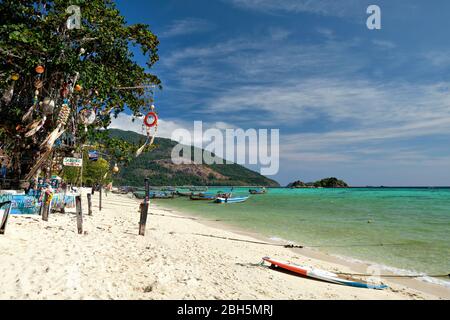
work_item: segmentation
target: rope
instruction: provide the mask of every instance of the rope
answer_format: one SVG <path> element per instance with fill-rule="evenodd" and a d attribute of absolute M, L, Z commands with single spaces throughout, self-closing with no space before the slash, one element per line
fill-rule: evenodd
<path fill-rule="evenodd" d="M 249 221 L 248 219 L 244 219 L 236 220 L 237 219 L 231 220 L 213 219 L 201 219 L 190 217 L 172 216 L 171 215 L 157 214 L 149 213 L 149 215 L 159 216 L 164 217 L 170 218 L 185 219 L 197 221 L 217 222 L 234 221 Z M 166 211 L 168 210 L 163 210 Z M 172 212 L 171 210 L 170 212 Z"/>
<path fill-rule="evenodd" d="M 317 247 L 315 248 L 326 247 L 330 247 L 328 246 L 309 246 L 290 244 L 277 244 L 265 242 L 253 241 L 241 239 L 231 238 L 212 235 L 193 233 L 192 235 L 207 237 L 215 238 L 225 240 L 241 242 L 245 242 L 249 243 L 265 245 L 282 247 L 292 249 L 297 249 L 310 248 Z M 357 244 L 359 245 L 344 245 L 340 247 L 364 246 L 366 247 L 375 246 L 388 246 L 393 245 L 391 246 L 400 245 L 405 245 L 403 244 L 378 244 L 372 245 L 374 244 L 361 245 Z M 340 246 L 336 246 L 334 247 L 338 247 Z"/>
<path fill-rule="evenodd" d="M 450 278 L 450 274 L 444 275 L 428 275 L 424 274 L 418 275 L 383 275 L 367 274 L 363 274 L 345 273 L 336 273 L 334 274 L 348 276 L 366 277 L 370 277 L 375 276 L 387 278 L 418 278 L 423 277 L 442 278 Z"/>
<path fill-rule="evenodd" d="M 210 235 L 194 233 L 191 234 L 193 235 L 214 238 L 225 240 L 240 242 L 244 242 L 248 243 L 264 245 L 280 247 L 289 248 L 297 248 L 301 249 L 305 247 L 291 244 L 286 245 L 280 244 L 276 244 L 264 242 L 255 241 L 240 239 L 225 237 Z"/>

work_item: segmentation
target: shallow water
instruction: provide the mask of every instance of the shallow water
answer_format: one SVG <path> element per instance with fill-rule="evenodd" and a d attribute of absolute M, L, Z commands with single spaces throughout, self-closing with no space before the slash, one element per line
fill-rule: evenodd
<path fill-rule="evenodd" d="M 413 189 L 366 188 L 362 189 L 270 189 L 267 195 L 253 195 L 246 203 L 221 205 L 208 202 L 190 201 L 187 197 L 173 200 L 161 200 L 165 205 L 186 211 L 199 216 L 223 220 L 230 224 L 273 238 L 279 238 L 299 244 L 314 247 L 325 252 L 410 271 L 431 274 L 448 274 L 450 270 L 450 188 L 438 188 L 434 189 L 420 188 Z M 233 195 L 248 195 L 248 189 L 236 188 Z M 227 191 L 225 187 L 208 191 L 213 192 L 220 190 Z"/>

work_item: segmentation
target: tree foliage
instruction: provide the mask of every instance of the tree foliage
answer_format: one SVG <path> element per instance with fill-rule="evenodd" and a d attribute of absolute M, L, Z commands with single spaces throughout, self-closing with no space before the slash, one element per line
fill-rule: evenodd
<path fill-rule="evenodd" d="M 12 99 L 0 99 L 0 148 L 8 155 L 13 164 L 12 172 L 16 178 L 24 178 L 35 163 L 46 151 L 41 145 L 58 126 L 58 114 L 66 101 L 70 108 L 70 116 L 64 128 L 74 143 L 62 151 L 51 150 L 69 155 L 81 151 L 81 146 L 86 143 L 101 145 L 118 161 L 126 162 L 136 148 L 132 145 L 123 141 L 111 140 L 98 129 L 108 127 L 111 122 L 111 117 L 116 116 L 127 108 L 137 117 L 150 110 L 151 98 L 141 86 L 152 85 L 161 86 L 160 79 L 147 71 L 159 58 L 157 53 L 158 39 L 145 24 L 128 25 L 112 0 L 55 0 L 51 1 L 11 0 L 2 0 L 0 6 L 0 98 L 13 89 Z M 69 30 L 66 22 L 70 15 L 66 10 L 70 5 L 78 5 L 81 10 L 81 28 Z M 79 114 L 84 109 L 95 112 L 96 116 L 95 122 L 89 125 L 84 124 Z M 139 48 L 146 59 L 146 66 L 138 65 L 133 56 L 131 46 Z M 55 110 L 49 114 L 38 105 L 46 98 L 53 100 L 56 105 Z M 32 125 L 40 120 L 44 122 L 42 128 L 30 137 L 25 136 Z M 24 121 L 23 117 L 34 106 L 31 120 Z M 37 65 L 45 68 L 41 75 L 36 70 Z M 123 90 L 124 86 L 131 89 Z"/>

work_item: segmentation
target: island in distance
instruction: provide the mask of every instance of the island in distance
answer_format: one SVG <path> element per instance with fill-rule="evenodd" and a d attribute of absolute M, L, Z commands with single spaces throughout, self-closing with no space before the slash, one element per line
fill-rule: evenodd
<path fill-rule="evenodd" d="M 347 183 L 342 180 L 332 177 L 333 178 L 328 178 L 320 180 L 320 181 L 305 183 L 299 180 L 289 184 L 286 188 L 293 188 L 291 189 L 300 188 L 348 188 L 349 186 Z"/>

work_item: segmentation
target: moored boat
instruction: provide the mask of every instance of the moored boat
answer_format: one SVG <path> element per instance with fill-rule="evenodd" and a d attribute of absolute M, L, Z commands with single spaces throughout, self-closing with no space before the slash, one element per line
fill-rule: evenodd
<path fill-rule="evenodd" d="M 189 192 L 177 191 L 176 194 L 181 197 L 189 197 L 195 194 L 193 192 Z"/>
<path fill-rule="evenodd" d="M 267 192 L 266 188 L 262 188 L 260 189 L 251 189 L 250 188 L 249 193 L 253 195 L 257 195 L 266 194 Z"/>
<path fill-rule="evenodd" d="M 223 198 L 224 197 L 219 197 L 214 201 L 217 203 L 241 203 L 246 201 L 250 198 L 247 196 L 245 197 L 229 197 Z"/>
<path fill-rule="evenodd" d="M 204 186 L 206 187 L 190 187 L 189 190 L 195 192 L 203 192 L 208 191 L 208 187 Z"/>
<path fill-rule="evenodd" d="M 211 201 L 216 199 L 218 197 L 215 195 L 200 194 L 198 195 L 191 195 L 190 198 L 191 200 L 198 201 Z"/>
<path fill-rule="evenodd" d="M 150 192 L 149 194 L 149 198 L 152 199 L 173 199 L 175 196 L 175 194 L 170 192 Z M 145 199 L 146 195 L 145 191 L 137 191 L 133 193 L 136 198 L 141 199 Z"/>

